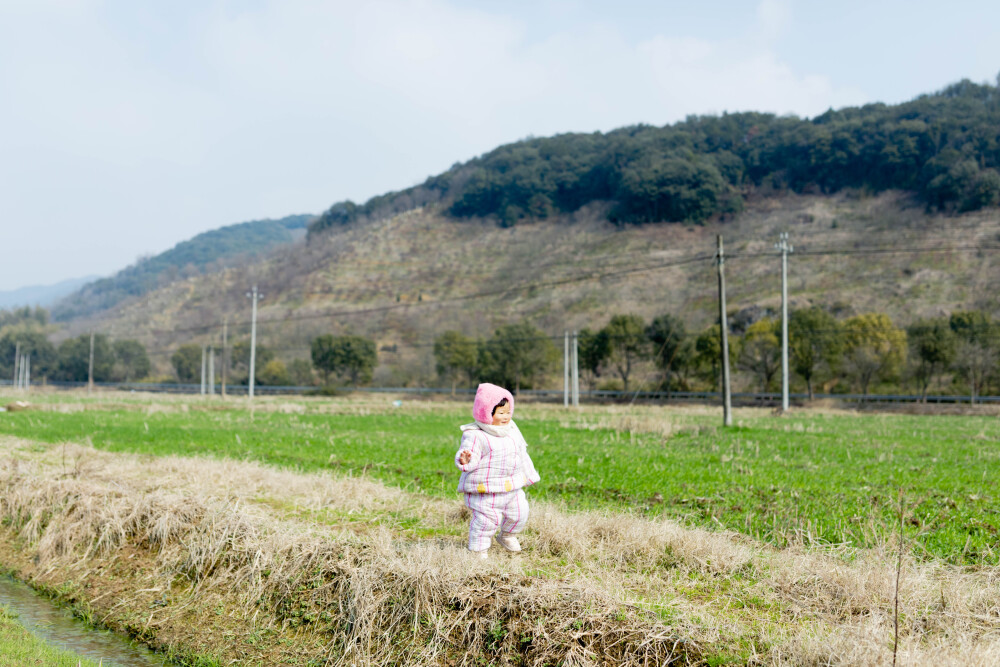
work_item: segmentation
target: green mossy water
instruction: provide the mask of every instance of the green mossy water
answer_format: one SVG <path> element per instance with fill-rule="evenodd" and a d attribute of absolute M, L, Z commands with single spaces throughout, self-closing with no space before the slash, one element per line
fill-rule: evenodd
<path fill-rule="evenodd" d="M 98 663 L 51 646 L 29 632 L 19 621 L 17 614 L 4 606 L 0 606 L 0 667 L 22 667 L 26 665 L 44 665 L 54 667 L 97 667 Z"/>

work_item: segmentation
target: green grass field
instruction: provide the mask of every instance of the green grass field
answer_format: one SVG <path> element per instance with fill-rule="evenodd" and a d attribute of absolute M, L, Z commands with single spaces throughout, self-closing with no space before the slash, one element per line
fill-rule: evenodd
<path fill-rule="evenodd" d="M 1000 564 L 1000 496 L 994 491 L 1000 469 L 1000 425 L 995 417 L 799 413 L 779 418 L 764 412 L 741 412 L 733 429 L 720 428 L 718 416 L 656 408 L 636 408 L 645 430 L 616 413 L 600 422 L 600 407 L 577 414 L 547 406 L 524 405 L 516 416 L 542 480 L 529 495 L 560 502 L 571 508 L 602 508 L 671 516 L 696 525 L 732 529 L 781 546 L 791 543 L 829 543 L 868 548 L 899 531 L 899 499 L 902 491 L 906 538 L 917 556 L 941 558 L 956 564 Z M 30 411 L 0 414 L 0 432 L 49 443 L 90 441 L 99 449 L 157 455 L 202 455 L 254 460 L 304 471 L 335 470 L 343 474 L 364 475 L 432 495 L 453 496 L 459 473 L 451 463 L 460 435 L 457 426 L 468 421 L 467 408 L 408 403 L 403 409 L 344 410 L 342 414 L 322 414 L 308 401 L 303 414 L 258 411 L 251 422 L 249 413 L 232 405 L 201 410 L 193 402 L 190 411 L 151 412 L 139 406 L 88 406 L 85 412 Z M 659 420 L 670 428 L 648 428 Z"/>

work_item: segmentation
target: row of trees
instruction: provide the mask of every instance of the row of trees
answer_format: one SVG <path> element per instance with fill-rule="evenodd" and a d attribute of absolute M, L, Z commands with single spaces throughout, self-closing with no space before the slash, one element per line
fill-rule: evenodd
<path fill-rule="evenodd" d="M 447 331 L 436 339 L 434 349 L 437 371 L 440 377 L 451 384 L 453 391 L 461 380 L 466 380 L 470 386 L 479 381 L 491 382 L 511 388 L 515 393 L 521 389 L 536 387 L 559 360 L 560 353 L 550 338 L 530 323 L 522 322 L 501 326 L 490 339 L 474 339 L 456 331 Z"/>
<path fill-rule="evenodd" d="M 9 328 L 0 337 L 0 372 L 5 378 L 12 376 L 15 353 L 19 345 L 20 353 L 30 355 L 32 377 L 63 381 L 87 381 L 89 375 L 90 353 L 90 335 L 86 334 L 66 340 L 56 347 L 49 341 L 45 332 L 39 328 Z M 145 378 L 151 370 L 151 364 L 145 348 L 139 341 L 126 339 L 112 342 L 105 334 L 94 334 L 93 378 L 97 382 L 133 381 Z"/>
<path fill-rule="evenodd" d="M 932 387 L 970 394 L 974 400 L 990 382 L 1000 385 L 1000 324 L 981 311 L 963 311 L 944 317 L 918 320 L 904 329 L 896 327 L 885 314 L 863 314 L 839 322 L 828 312 L 816 307 L 791 312 L 789 318 L 789 366 L 804 382 L 811 398 L 817 380 L 831 387 L 846 379 L 854 390 L 867 394 L 873 385 L 880 383 L 918 392 L 924 400 Z M 761 391 L 773 389 L 780 369 L 780 322 L 767 317 L 751 325 L 740 342 L 738 365 L 758 377 Z"/>
<path fill-rule="evenodd" d="M 1000 386 L 1000 324 L 979 311 L 957 312 L 948 317 L 918 321 L 905 329 L 895 326 L 887 315 L 879 313 L 862 314 L 840 321 L 821 307 L 792 310 L 789 319 L 789 356 L 791 372 L 812 398 L 817 386 L 829 391 L 856 391 L 867 395 L 875 386 L 918 391 L 924 398 L 932 387 L 979 396 L 987 386 Z M 636 375 L 643 374 L 645 387 L 665 390 L 719 387 L 720 379 L 720 336 L 717 324 L 698 333 L 688 333 L 681 318 L 665 313 L 648 323 L 635 314 L 613 315 L 602 329 L 579 331 L 580 374 L 590 387 L 615 386 L 628 391 L 635 388 Z M 525 322 L 501 327 L 487 340 L 472 338 L 451 330 L 438 337 L 434 347 L 438 375 L 454 388 L 459 384 L 490 380 L 517 390 L 537 386 L 560 362 L 560 353 L 552 339 Z M 741 335 L 730 335 L 730 355 L 736 370 L 742 372 L 751 390 L 777 391 L 780 380 L 780 320 L 766 316 L 748 325 Z M 655 379 L 647 381 L 650 369 Z"/>
<path fill-rule="evenodd" d="M 435 340 L 434 351 L 438 375 L 455 389 L 460 382 L 488 381 L 510 387 L 515 391 L 539 386 L 547 375 L 561 360 L 561 351 L 551 338 L 530 324 L 523 322 L 499 327 L 490 339 L 474 339 L 456 331 L 447 331 Z M 687 364 L 687 340 L 682 321 L 671 315 L 660 316 L 648 325 L 638 315 L 615 315 L 600 331 L 582 330 L 579 334 L 580 370 L 592 386 L 604 373 L 614 373 L 619 377 L 626 392 L 640 364 L 652 359 L 664 375 L 663 386 L 669 386 L 671 374 Z M 717 345 L 714 349 L 716 357 L 719 349 Z M 705 356 L 712 353 L 706 347 Z"/>
<path fill-rule="evenodd" d="M 841 320 L 820 307 L 791 310 L 789 321 L 789 357 L 793 380 L 812 396 L 815 390 L 869 392 L 873 389 L 919 393 L 924 398 L 932 391 L 978 395 L 1000 388 L 1000 324 L 983 311 L 960 311 L 947 316 L 917 320 L 904 329 L 896 326 L 886 314 L 868 313 Z M 642 388 L 663 390 L 717 388 L 720 382 L 718 325 L 690 333 L 681 318 L 665 313 L 648 322 L 634 314 L 617 314 L 600 329 L 579 331 L 579 354 L 582 379 L 589 387 Z M 503 325 L 488 339 L 473 338 L 452 330 L 437 337 L 433 350 L 439 377 L 453 388 L 488 380 L 516 390 L 550 386 L 552 373 L 561 372 L 561 345 L 528 322 Z M 264 385 L 314 385 L 317 372 L 325 386 L 335 379 L 357 387 L 370 382 L 378 360 L 375 342 L 359 335 L 321 335 L 311 342 L 309 359 L 295 359 L 286 364 L 267 346 L 257 345 L 255 382 Z M 86 334 L 52 345 L 45 331 L 45 313 L 23 311 L 0 330 L 0 375 L 12 377 L 15 349 L 31 356 L 33 378 L 86 382 L 90 360 L 90 336 Z M 778 390 L 780 367 L 780 321 L 766 316 L 744 323 L 730 337 L 730 358 L 749 389 L 766 392 Z M 95 381 L 139 381 L 153 370 L 145 347 L 136 340 L 111 340 L 104 334 L 93 336 L 93 373 Z M 173 352 L 171 359 L 178 381 L 194 384 L 200 380 L 203 348 L 189 343 Z M 238 385 L 247 382 L 251 345 L 245 340 L 236 342 L 229 352 L 229 379 Z"/>
<path fill-rule="evenodd" d="M 292 385 L 307 386 L 315 384 L 315 371 L 319 371 L 324 385 L 329 383 L 332 376 L 356 386 L 370 382 L 377 360 L 375 342 L 360 336 L 339 336 L 323 335 L 311 341 L 311 360 L 294 359 L 287 364 L 276 357 L 272 349 L 263 345 L 256 346 L 255 381 L 261 385 L 283 386 Z M 41 379 L 82 382 L 88 380 L 90 368 L 91 338 L 89 333 L 65 340 L 56 347 L 49 339 L 43 323 L 47 322 L 46 312 L 26 309 L 15 318 L 6 311 L 0 311 L 0 316 L 7 316 L 7 325 L 0 329 L 0 377 L 13 377 L 13 363 L 17 352 L 30 356 L 32 376 L 36 382 Z M 153 369 L 146 349 L 139 341 L 130 339 L 111 341 L 106 334 L 94 334 L 93 339 L 93 378 L 95 382 L 129 382 L 147 379 Z M 179 383 L 198 383 L 201 379 L 203 347 L 197 344 L 184 344 L 171 354 L 170 360 Z M 242 339 L 233 345 L 226 361 L 218 349 L 217 380 L 221 379 L 222 364 L 228 362 L 231 382 L 243 384 L 249 378 L 250 342 Z"/>
<path fill-rule="evenodd" d="M 965 211 L 1000 205 L 1000 87 L 964 81 L 900 105 L 873 104 L 827 112 L 811 120 L 753 112 L 693 117 L 672 125 L 627 127 L 607 133 L 565 134 L 507 144 L 403 192 L 383 194 L 359 206 L 349 201 L 337 203 L 310 225 L 310 233 L 440 199 L 454 217 L 493 216 L 504 226 L 576 210 L 592 201 L 613 201 L 608 218 L 619 223 L 704 220 L 710 216 L 740 211 L 745 196 L 756 187 L 781 190 L 834 192 L 848 187 L 872 190 L 900 189 L 915 192 L 930 208 Z"/>
<path fill-rule="evenodd" d="M 255 383 L 262 385 L 279 386 L 309 386 L 315 384 L 315 370 L 320 373 L 324 385 L 330 384 L 331 375 L 356 387 L 370 382 L 377 360 L 376 346 L 373 341 L 362 336 L 348 335 L 340 336 L 320 335 L 310 343 L 311 360 L 297 358 L 288 363 L 276 358 L 275 352 L 269 347 L 258 344 L 256 348 L 255 365 Z M 171 358 L 178 380 L 187 383 L 200 382 L 203 347 L 195 344 L 181 345 Z M 248 381 L 250 360 L 250 341 L 243 340 L 235 343 L 229 353 L 229 369 L 233 383 L 242 384 Z M 220 363 L 225 363 L 220 355 Z"/>

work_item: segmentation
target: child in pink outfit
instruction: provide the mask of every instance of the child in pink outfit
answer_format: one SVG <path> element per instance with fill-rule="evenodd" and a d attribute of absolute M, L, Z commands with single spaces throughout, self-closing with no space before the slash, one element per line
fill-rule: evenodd
<path fill-rule="evenodd" d="M 495 534 L 497 542 L 509 551 L 521 551 L 516 536 L 525 527 L 528 515 L 528 506 L 523 487 L 536 483 L 540 478 L 527 452 L 527 444 L 513 420 L 514 397 L 504 388 L 488 383 L 479 384 L 473 407 L 474 422 L 460 427 L 463 432 L 459 449 L 455 457 L 455 464 L 462 472 L 457 489 L 465 494 L 465 503 L 473 511 L 470 523 L 468 549 L 484 558 Z"/>

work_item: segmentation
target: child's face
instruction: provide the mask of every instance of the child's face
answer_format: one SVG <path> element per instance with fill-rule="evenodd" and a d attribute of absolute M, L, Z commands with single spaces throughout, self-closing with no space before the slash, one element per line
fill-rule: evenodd
<path fill-rule="evenodd" d="M 492 422 L 492 426 L 503 426 L 509 423 L 511 419 L 511 406 L 508 404 L 498 407 L 494 412 Z"/>

